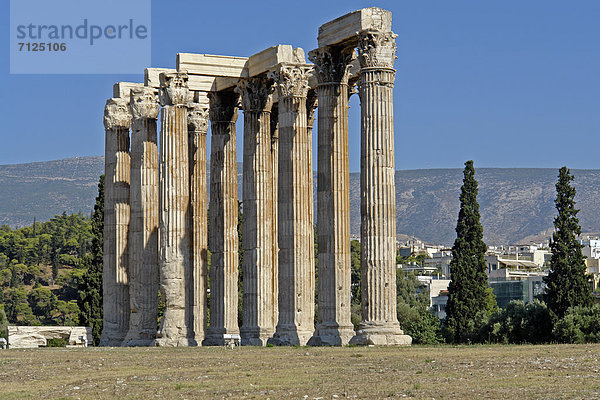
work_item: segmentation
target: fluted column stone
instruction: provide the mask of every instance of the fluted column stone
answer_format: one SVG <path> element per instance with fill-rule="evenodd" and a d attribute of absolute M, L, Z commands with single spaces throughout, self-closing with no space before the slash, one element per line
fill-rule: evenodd
<path fill-rule="evenodd" d="M 192 302 L 189 314 L 190 319 L 189 326 L 193 328 L 194 338 L 197 343 L 201 344 L 205 336 L 207 309 L 208 236 L 207 223 L 207 155 L 206 139 L 208 128 L 208 117 L 209 109 L 208 104 L 190 103 L 188 110 L 188 118 L 190 177 L 190 209 L 191 245 L 191 275 L 187 288 L 192 291 L 188 295 Z"/>
<path fill-rule="evenodd" d="M 106 132 L 105 151 L 105 194 L 104 217 L 103 270 L 103 328 L 100 341 L 100 346 L 120 346 L 128 331 L 130 311 L 128 268 L 128 235 L 130 219 L 130 157 L 129 148 L 130 144 L 129 131 L 131 123 L 131 116 L 127 99 L 113 98 L 107 101 L 104 113 L 104 124 Z"/>
<path fill-rule="evenodd" d="M 123 344 L 127 346 L 152 346 L 156 337 L 159 275 L 158 258 L 158 236 L 159 214 L 158 174 L 157 123 L 159 104 L 153 88 L 139 87 L 131 90 L 130 107 L 132 115 L 131 152 L 131 186 L 130 190 L 131 206 L 131 218 L 129 234 L 129 281 L 130 307 L 129 330 Z"/>
<path fill-rule="evenodd" d="M 243 195 L 242 247 L 244 252 L 242 269 L 243 283 L 243 311 L 242 326 L 240 330 L 243 345 L 266 345 L 268 338 L 274 334 L 277 317 L 273 310 L 273 299 L 272 294 L 275 288 L 273 265 L 273 219 L 272 206 L 273 177 L 271 153 L 271 117 L 273 81 L 263 76 L 241 80 L 236 88 L 241 95 L 242 107 L 244 111 Z"/>
<path fill-rule="evenodd" d="M 272 217 L 272 228 L 271 232 L 272 246 L 272 275 L 271 279 L 273 283 L 273 289 L 271 292 L 269 301 L 271 305 L 274 319 L 273 332 L 278 321 L 279 309 L 278 301 L 279 295 L 279 252 L 278 229 L 278 182 L 279 172 L 278 168 L 279 150 L 278 111 L 278 104 L 274 104 L 271 109 L 270 117 L 271 147 L 271 168 L 272 180 L 271 193 L 272 207 L 271 211 Z"/>
<path fill-rule="evenodd" d="M 312 180 L 309 171 L 309 166 L 312 155 L 312 141 L 308 134 L 306 100 L 308 88 L 308 73 L 312 67 L 305 65 L 280 64 L 276 72 L 270 74 L 276 81 L 279 95 L 278 120 L 279 143 L 278 216 L 279 261 L 279 317 L 275 334 L 268 342 L 277 345 L 306 345 L 314 330 L 314 291 L 315 281 L 314 268 L 313 195 Z"/>
<path fill-rule="evenodd" d="M 236 122 L 238 114 L 239 95 L 231 91 L 210 93 L 211 147 L 210 199 L 209 214 L 209 244 L 211 253 L 210 280 L 210 322 L 203 345 L 223 345 L 225 334 L 239 334 L 237 314 L 238 310 L 238 233 L 237 229 L 238 215 Z"/>
<path fill-rule="evenodd" d="M 190 193 L 187 109 L 189 93 L 187 83 L 188 78 L 186 73 L 160 73 L 161 88 L 159 92 L 161 105 L 160 160 L 160 226 L 160 288 L 166 305 L 155 344 L 162 346 L 187 346 L 196 344 L 193 338 L 193 329 L 190 325 L 190 293 L 188 289 L 191 268 L 190 219 Z"/>
<path fill-rule="evenodd" d="M 317 227 L 319 292 L 318 301 L 319 313 L 315 334 L 310 343 L 314 345 L 347 345 L 354 334 L 353 326 L 351 322 L 351 285 L 350 240 L 349 171 L 348 116 L 348 73 L 354 49 L 346 47 L 328 47 L 315 50 L 310 53 L 310 58 L 314 62 L 318 84 L 317 90 L 319 107 L 318 118 L 318 135 Z"/>
<path fill-rule="evenodd" d="M 361 104 L 361 276 L 362 320 L 355 336 L 350 343 L 357 344 L 392 345 L 410 345 L 412 340 L 409 335 L 404 335 L 398 323 L 396 311 L 396 225 L 394 165 L 393 89 L 395 74 L 393 67 L 396 47 L 395 39 L 396 35 L 391 32 L 366 31 L 361 33 L 358 48 L 358 52 L 361 69 L 359 84 L 359 93 Z"/>

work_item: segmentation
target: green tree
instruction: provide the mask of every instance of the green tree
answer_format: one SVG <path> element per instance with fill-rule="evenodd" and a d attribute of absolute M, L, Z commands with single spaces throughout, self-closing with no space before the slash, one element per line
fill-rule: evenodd
<path fill-rule="evenodd" d="M 11 288 L 5 291 L 4 307 L 8 321 L 13 324 L 26 325 L 39 324 L 33 313 L 28 301 L 27 291 L 23 288 Z"/>
<path fill-rule="evenodd" d="M 485 257 L 487 247 L 483 240 L 483 228 L 480 222 L 479 205 L 477 201 L 478 184 L 475 178 L 475 170 L 473 166 L 473 161 L 466 161 L 465 166 L 463 183 L 460 196 L 460 208 L 456 230 L 457 236 L 452 249 L 452 260 L 450 264 L 451 280 L 449 287 L 449 296 L 446 308 L 446 324 L 449 342 L 461 343 L 473 340 L 477 324 L 482 317 L 490 314 L 495 302 L 490 301 L 490 292 L 487 288 L 487 281 Z"/>
<path fill-rule="evenodd" d="M 7 338 L 7 330 L 8 322 L 3 306 L 3 304 L 0 304 L 0 338 Z"/>
<path fill-rule="evenodd" d="M 77 326 L 79 323 L 79 317 L 80 311 L 76 300 L 66 301 L 59 300 L 56 305 L 53 315 L 53 320 L 57 325 L 64 326 Z"/>
<path fill-rule="evenodd" d="M 398 270 L 396 275 L 397 297 L 397 315 L 400 325 L 405 332 L 413 338 L 413 343 L 418 344 L 436 344 L 444 341 L 441 333 L 441 325 L 439 320 L 433 313 L 428 310 L 429 306 L 429 290 L 422 290 L 423 286 L 417 277 L 416 273 Z"/>
<path fill-rule="evenodd" d="M 92 217 L 92 230 L 91 253 L 86 257 L 84 262 L 87 264 L 87 269 L 82 278 L 79 285 L 79 297 L 77 301 L 79 308 L 79 323 L 85 326 L 90 326 L 92 329 L 93 340 L 95 345 L 99 343 L 103 322 L 102 286 L 103 282 L 102 278 L 103 266 L 103 238 L 104 216 L 104 174 L 99 178 L 98 189 L 98 193 Z"/>
<path fill-rule="evenodd" d="M 41 286 L 31 290 L 28 294 L 28 301 L 33 312 L 41 322 L 48 323 L 51 319 L 52 313 L 56 306 L 58 300 L 55 294 L 53 294 L 51 290 L 46 287 L 41 287 Z"/>
<path fill-rule="evenodd" d="M 571 184 L 574 178 L 566 167 L 562 167 L 559 171 L 559 177 L 556 187 L 557 195 L 555 204 L 558 214 L 554 221 L 554 231 L 550 245 L 552 254 L 550 264 L 550 274 L 544 279 L 547 286 L 546 295 L 546 301 L 549 310 L 554 320 L 562 318 L 570 307 L 581 306 L 586 307 L 591 306 L 593 301 L 587 275 L 587 270 L 582 252 L 582 245 L 578 243 L 577 236 L 582 232 L 577 215 L 579 210 L 575 209 L 575 200 L 576 190 Z"/>

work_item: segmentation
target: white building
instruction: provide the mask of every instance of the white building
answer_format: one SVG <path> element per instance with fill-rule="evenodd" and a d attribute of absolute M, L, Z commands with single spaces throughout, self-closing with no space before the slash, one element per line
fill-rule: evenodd
<path fill-rule="evenodd" d="M 446 317 L 445 308 L 448 298 L 448 286 L 451 280 L 445 279 L 440 279 L 434 276 L 418 276 L 417 278 L 421 283 L 429 292 L 429 308 L 435 313 L 438 318 L 442 319 Z"/>

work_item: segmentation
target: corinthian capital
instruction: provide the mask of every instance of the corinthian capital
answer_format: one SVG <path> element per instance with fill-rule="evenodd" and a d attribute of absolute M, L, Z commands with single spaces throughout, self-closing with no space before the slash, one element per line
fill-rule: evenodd
<path fill-rule="evenodd" d="M 309 51 L 309 58 L 315 65 L 316 75 L 319 83 L 338 83 L 347 84 L 349 75 L 350 65 L 355 56 L 353 47 L 336 47 L 328 46 Z"/>
<path fill-rule="evenodd" d="M 158 102 L 158 98 L 154 92 L 154 89 L 150 87 L 138 87 L 131 89 L 130 104 L 130 108 L 133 119 L 157 119 L 160 108 Z"/>
<path fill-rule="evenodd" d="M 210 119 L 213 123 L 218 122 L 234 122 L 237 120 L 239 103 L 239 94 L 231 91 L 215 92 L 209 92 L 208 95 L 210 103 L 210 107 L 209 111 Z"/>
<path fill-rule="evenodd" d="M 183 106 L 187 105 L 189 96 L 188 83 L 188 76 L 186 72 L 164 72 L 159 75 L 160 79 L 160 88 L 159 92 L 160 102 L 162 106 L 172 105 L 173 106 Z"/>
<path fill-rule="evenodd" d="M 235 90 L 241 95 L 242 110 L 247 111 L 253 111 L 258 112 L 267 111 L 271 111 L 273 103 L 272 95 L 275 89 L 273 80 L 268 78 L 265 76 L 259 76 L 240 80 Z"/>
<path fill-rule="evenodd" d="M 104 112 L 104 125 L 107 130 L 120 128 L 129 129 L 131 124 L 132 117 L 129 108 L 128 101 L 122 98 L 112 98 L 107 100 Z"/>
<path fill-rule="evenodd" d="M 309 87 L 308 85 L 309 75 L 313 68 L 312 66 L 304 65 L 280 64 L 278 70 L 269 73 L 267 77 L 274 79 L 277 85 L 279 96 L 280 98 L 291 97 L 306 97 Z"/>
<path fill-rule="evenodd" d="M 188 130 L 194 132 L 198 132 L 206 134 L 208 130 L 209 107 L 205 104 L 197 103 L 190 103 L 188 106 Z"/>
<path fill-rule="evenodd" d="M 360 38 L 358 46 L 358 56 L 361 68 L 372 68 L 376 67 L 383 68 L 393 68 L 396 50 L 396 45 L 395 38 L 398 36 L 392 32 L 365 31 L 360 33 Z"/>

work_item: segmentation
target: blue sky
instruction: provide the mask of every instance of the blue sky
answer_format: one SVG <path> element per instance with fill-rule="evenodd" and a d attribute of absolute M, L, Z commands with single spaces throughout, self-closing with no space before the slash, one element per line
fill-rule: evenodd
<path fill-rule="evenodd" d="M 362 7 L 377 6 L 393 11 L 393 30 L 397 33 L 398 53 L 395 93 L 396 169 L 441 168 L 461 168 L 465 160 L 474 158 L 476 167 L 541 167 L 600 168 L 600 162 L 593 151 L 600 135 L 600 1 L 511 0 L 499 1 L 464 0 L 378 1 L 174 1 L 152 1 L 152 67 L 174 67 L 176 52 L 188 52 L 248 56 L 275 44 L 289 44 L 309 50 L 317 47 L 317 31 L 320 24 Z M 102 115 L 105 99 L 111 96 L 113 83 L 117 81 L 142 81 L 142 71 L 137 75 L 9 75 L 9 2 L 5 0 L 1 21 L 2 26 L 0 82 L 4 95 L 0 96 L 1 129 L 0 164 L 16 163 L 103 154 L 104 138 Z M 350 112 L 350 171 L 360 169 L 359 104 L 357 96 L 352 97 Z"/>

